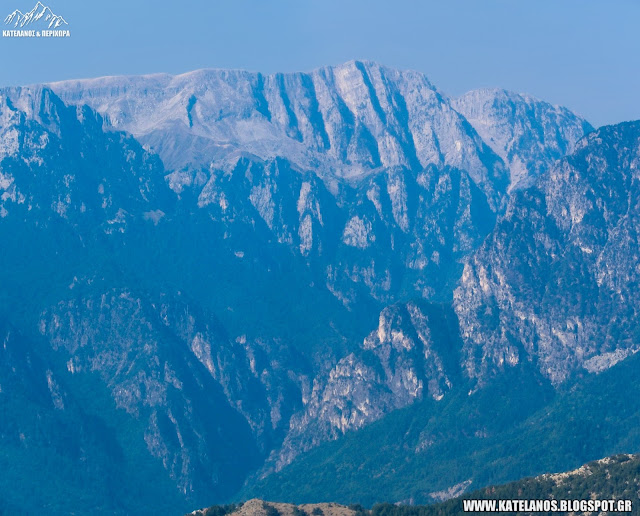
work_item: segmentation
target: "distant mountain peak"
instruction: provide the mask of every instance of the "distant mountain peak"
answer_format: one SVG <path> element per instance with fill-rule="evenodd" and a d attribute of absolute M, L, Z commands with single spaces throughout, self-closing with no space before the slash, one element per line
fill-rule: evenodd
<path fill-rule="evenodd" d="M 471 91 L 451 101 L 453 107 L 465 117 L 487 144 L 509 167 L 511 175 L 511 190 L 526 187 L 557 160 L 572 152 L 577 142 L 586 134 L 592 131 L 593 127 L 584 119 L 564 107 L 550 104 L 531 95 L 519 93 L 497 88 L 483 88 Z"/>
<path fill-rule="evenodd" d="M 462 116 L 452 108 L 449 99 L 435 88 L 422 73 L 385 67 L 374 62 L 354 60 L 337 66 L 329 66 L 309 72 L 265 74 L 236 70 L 202 70 L 179 75 L 160 75 L 137 77 L 110 77 L 88 80 L 60 82 L 50 85 L 65 102 L 90 105 L 104 116 L 114 128 L 130 132 L 160 155 L 168 169 L 233 166 L 239 155 L 250 155 L 269 160 L 276 156 L 284 157 L 301 170 L 314 170 L 318 176 L 329 181 L 356 181 L 394 166 L 417 171 L 428 165 L 450 166 L 467 171 L 496 207 L 501 201 L 508 175 L 500 159 L 485 146 Z M 175 146 L 176 137 L 184 143 Z"/>

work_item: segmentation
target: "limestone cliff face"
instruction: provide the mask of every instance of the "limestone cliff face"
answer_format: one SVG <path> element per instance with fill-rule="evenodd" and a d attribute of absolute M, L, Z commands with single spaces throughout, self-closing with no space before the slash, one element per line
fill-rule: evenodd
<path fill-rule="evenodd" d="M 85 460 L 97 480 L 113 449 L 122 457 L 123 480 L 114 484 L 124 491 L 140 460 L 181 500 L 231 496 L 254 469 L 267 473 L 288 464 L 300 453 L 422 399 L 447 400 L 448 393 L 471 379 L 483 382 L 507 363 L 531 357 L 549 369 L 558 383 L 576 367 L 597 371 L 636 349 L 612 333 L 632 320 L 632 311 L 607 311 L 604 301 L 589 313 L 570 303 L 606 290 L 613 306 L 633 298 L 634 224 L 631 192 L 635 192 L 633 140 L 609 144 L 606 130 L 590 137 L 570 159 L 543 175 L 536 187 L 514 193 L 502 220 L 516 163 L 536 160 L 546 165 L 525 171 L 532 178 L 573 144 L 587 125 L 563 111 L 551 112 L 536 101 L 509 98 L 518 108 L 508 117 L 495 110 L 481 130 L 469 105 L 485 106 L 482 100 L 454 104 L 421 74 L 391 70 L 371 63 L 354 62 L 305 74 L 264 75 L 233 71 L 203 71 L 177 76 L 98 79 L 0 91 L 0 312 L 25 335 L 26 355 L 10 338 L 1 354 L 12 364 L 0 368 L 0 396 L 22 376 L 39 398 L 31 412 L 50 418 L 56 444 L 70 423 L 79 427 L 78 447 L 60 445 L 60 464 L 83 460 L 80 450 L 114 427 L 126 430 Z M 573 283 L 539 306 L 528 295 L 539 275 Z M 480 317 L 489 306 L 517 337 L 503 336 Z M 536 152 L 547 136 L 525 146 L 541 119 L 543 136 L 552 134 L 551 152 Z M 537 260 L 506 288 L 510 267 L 532 256 Z M 571 324 L 553 319 L 563 305 L 575 311 Z M 581 256 L 580 269 L 569 274 L 568 249 Z M 87 390 L 102 393 L 99 410 L 84 395 Z M 539 342 L 529 347 L 530 324 L 538 324 Z M 468 258 L 455 298 L 455 314 L 447 305 Z M 9 442 L 20 441 L 20 424 L 7 432 Z M 20 418 L 17 405 L 7 405 L 8 420 Z M 602 317 L 619 321 L 604 334 Z M 506 225 L 516 222 L 526 230 L 514 235 Z M 525 247 L 507 242 L 531 237 Z M 572 287 L 585 280 L 585 294 Z"/>
<path fill-rule="evenodd" d="M 176 328 L 166 328 L 146 302 L 125 291 L 114 291 L 98 297 L 63 303 L 42 314 L 40 325 L 41 334 L 48 339 L 54 349 L 64 354 L 70 374 L 97 374 L 110 391 L 117 407 L 143 423 L 146 447 L 152 456 L 158 458 L 184 494 L 189 495 L 202 489 L 224 490 L 226 485 L 235 475 L 237 454 L 220 448 L 218 441 L 221 435 L 231 449 L 245 445 L 242 460 L 251 464 L 259 455 L 246 422 L 231 408 L 223 390 L 213 375 L 197 359 L 199 355 L 207 363 L 199 349 L 193 354 L 191 348 L 205 348 L 215 342 L 206 330 L 193 336 L 190 342 L 184 342 L 175 334 Z M 203 485 L 197 473 L 198 469 L 211 470 L 215 477 L 211 484 Z M 191 323 L 187 314 L 180 314 L 188 320 L 178 322 L 178 332 Z M 164 316 L 170 310 L 164 306 Z M 223 469 L 232 474 L 222 475 Z"/>
<path fill-rule="evenodd" d="M 600 128 L 583 140 L 573 154 L 561 161 L 532 187 L 517 193 L 510 202 L 505 215 L 481 248 L 466 264 L 459 285 L 454 294 L 454 305 L 459 318 L 464 347 L 464 366 L 468 376 L 482 383 L 500 371 L 521 361 L 531 361 L 557 385 L 581 370 L 598 372 L 638 350 L 637 265 L 640 252 L 636 229 L 640 213 L 638 207 L 640 126 L 635 122 Z"/>
<path fill-rule="evenodd" d="M 290 430 L 275 462 L 276 471 L 291 462 L 297 455 L 328 439 L 335 439 L 350 430 L 358 429 L 394 410 L 407 406 L 425 397 L 440 401 L 459 379 L 457 348 L 458 343 L 452 340 L 452 328 L 455 322 L 450 314 L 436 307 L 413 303 L 389 306 L 381 312 L 377 329 L 364 339 L 360 348 L 339 361 L 326 375 L 315 379 L 309 399 L 305 401 L 305 409 L 291 419 Z"/>
<path fill-rule="evenodd" d="M 208 166 L 246 155 L 267 159 L 282 155 L 302 169 L 312 168 L 327 179 L 360 177 L 378 169 L 392 167 L 421 168 L 430 164 L 466 169 L 492 200 L 497 202 L 508 180 L 505 167 L 444 96 L 422 74 L 394 70 L 369 62 L 353 61 L 340 66 L 322 68 L 310 73 L 265 75 L 233 70 L 204 70 L 177 76 L 114 77 L 57 83 L 51 85 L 65 102 L 89 105 L 106 116 L 114 127 L 130 132 L 159 153 L 168 169 L 179 170 L 186 166 Z"/>
<path fill-rule="evenodd" d="M 529 181 L 571 150 L 579 138 L 591 129 L 587 122 L 567 111 L 529 97 L 505 92 L 477 91 L 452 101 L 421 73 L 391 69 L 371 62 L 354 61 L 339 66 L 327 67 L 308 73 L 266 75 L 232 70 L 203 70 L 176 76 L 111 77 L 56 83 L 50 86 L 66 103 L 90 106 L 105 117 L 105 127 L 128 131 L 161 157 L 167 172 L 166 181 L 175 192 L 233 230 L 234 222 L 265 224 L 275 240 L 288 246 L 302 257 L 315 259 L 316 281 L 326 285 L 346 307 L 362 302 L 362 293 L 384 303 L 394 303 L 400 294 L 417 294 L 426 300 L 448 295 L 459 262 L 482 241 L 505 206 L 507 190 Z"/>
<path fill-rule="evenodd" d="M 531 185 L 533 181 L 558 160 L 571 153 L 580 139 L 593 130 L 588 122 L 565 108 L 552 105 L 529 96 L 497 89 L 483 89 L 473 91 L 453 100 L 451 105 L 465 117 L 491 149 L 500 157 L 508 167 L 510 172 L 510 189 L 524 188 Z"/>

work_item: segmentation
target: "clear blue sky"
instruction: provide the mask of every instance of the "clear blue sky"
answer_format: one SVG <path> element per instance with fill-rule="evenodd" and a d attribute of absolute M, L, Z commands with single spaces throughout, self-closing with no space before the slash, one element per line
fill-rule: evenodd
<path fill-rule="evenodd" d="M 640 1 L 636 0 L 317 0 L 185 0 L 178 2 L 139 0 L 46 0 L 54 12 L 66 17 L 73 36 L 65 40 L 20 40 L 0 38 L 0 86 L 106 75 L 163 72 L 178 73 L 204 67 L 239 68 L 265 72 L 307 70 L 356 58 L 374 60 L 388 66 L 414 69 L 425 73 L 435 85 L 452 96 L 479 87 L 499 87 L 527 93 L 572 108 L 596 125 L 640 118 Z M 35 4 L 35 0 L 0 0 L 0 20 L 17 8 L 25 12 Z"/>

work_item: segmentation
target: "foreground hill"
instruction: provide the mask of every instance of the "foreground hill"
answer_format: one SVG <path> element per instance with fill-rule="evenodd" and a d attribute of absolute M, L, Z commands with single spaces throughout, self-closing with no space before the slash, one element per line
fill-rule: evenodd
<path fill-rule="evenodd" d="M 258 499 L 252 499 L 244 503 L 221 506 L 213 506 L 209 508 L 195 511 L 191 514 L 195 516 L 223 516 L 227 514 L 232 514 L 236 516 L 302 516 L 306 515 L 321 516 L 352 516 L 361 511 L 361 506 L 346 506 L 334 503 L 313 503 L 296 505 L 288 503 L 268 502 Z"/>
<path fill-rule="evenodd" d="M 253 499 L 239 506 L 216 506 L 191 513 L 195 516 L 223 516 L 228 513 L 237 516 L 302 516 L 306 515 L 321 516 L 441 516 L 470 514 L 463 509 L 463 500 L 590 500 L 609 501 L 627 500 L 632 502 L 632 511 L 623 514 L 640 514 L 640 455 L 616 455 L 586 464 L 575 470 L 563 473 L 545 474 L 500 485 L 494 485 L 459 496 L 460 489 L 452 489 L 432 493 L 433 504 L 420 506 L 383 503 L 375 505 L 369 511 L 358 505 L 341 505 L 333 503 L 305 504 L 298 505 L 269 502 Z M 612 513 L 604 510 L 588 511 L 577 510 L 568 512 L 575 515 L 591 515 Z M 555 514 L 551 512 L 534 512 L 513 510 L 500 513 L 521 515 L 538 514 Z"/>
<path fill-rule="evenodd" d="M 465 514 L 462 510 L 462 500 L 467 499 L 494 500 L 596 500 L 604 501 L 613 500 L 629 500 L 632 504 L 632 510 L 623 514 L 640 514 L 640 455 L 616 455 L 586 464 L 575 470 L 563 473 L 547 474 L 498 486 L 491 486 L 445 502 L 432 507 L 425 511 L 397 510 L 390 508 L 388 514 L 393 514 L 411 516 L 420 514 L 447 515 Z M 593 511 L 574 510 L 570 514 L 581 515 L 611 514 L 615 511 L 598 510 Z M 554 513 L 529 512 L 521 511 L 514 514 L 552 514 Z"/>

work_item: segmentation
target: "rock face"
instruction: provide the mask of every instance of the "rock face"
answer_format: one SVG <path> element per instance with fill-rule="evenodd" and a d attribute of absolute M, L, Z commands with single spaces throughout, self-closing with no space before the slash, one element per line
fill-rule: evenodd
<path fill-rule="evenodd" d="M 186 166 L 207 167 L 245 155 L 266 159 L 278 156 L 286 157 L 298 168 L 316 170 L 321 177 L 359 178 L 381 168 L 399 167 L 412 169 L 423 168 L 428 165 L 449 166 L 467 171 L 496 204 L 508 180 L 505 168 L 450 103 L 422 74 L 389 69 L 373 63 L 354 61 L 341 66 L 323 68 L 311 73 L 265 75 L 240 71 L 204 70 L 177 76 L 162 75 L 127 78 L 120 77 L 58 83 L 50 85 L 65 102 L 89 105 L 106 116 L 114 127 L 131 133 L 158 152 L 168 169 L 179 170 Z"/>
<path fill-rule="evenodd" d="M 411 303 L 386 307 L 379 316 L 378 328 L 365 338 L 360 348 L 339 361 L 325 376 L 314 380 L 313 389 L 303 411 L 292 418 L 290 430 L 275 463 L 276 471 L 292 461 L 299 453 L 306 451 L 328 439 L 335 439 L 349 430 L 359 429 L 396 409 L 403 408 L 424 397 L 440 401 L 458 380 L 459 371 L 456 350 L 458 343 L 451 340 L 454 321 L 451 315 L 436 307 Z"/>
<path fill-rule="evenodd" d="M 197 197 L 197 204 L 228 225 L 239 218 L 252 225 L 261 220 L 279 243 L 285 243 L 302 256 L 313 260 L 317 283 L 325 284 L 347 307 L 362 302 L 362 293 L 387 304 L 408 293 L 430 299 L 449 296 L 451 279 L 458 275 L 456 264 L 483 240 L 503 206 L 511 175 L 518 183 L 536 175 L 571 147 L 591 126 L 570 112 L 527 97 L 504 93 L 508 100 L 487 114 L 487 99 L 481 92 L 452 102 L 420 73 L 390 69 L 370 62 L 356 61 L 307 73 L 265 75 L 240 71 L 204 70 L 176 76 L 111 77 L 57 83 L 50 85 L 66 103 L 90 105 L 105 117 L 107 127 L 128 131 L 160 155 L 168 172 L 165 180 L 178 195 Z M 472 126 L 462 113 L 467 113 L 483 123 Z"/>
<path fill-rule="evenodd" d="M 468 376 L 482 383 L 499 371 L 523 361 L 531 361 L 555 384 L 560 384 L 579 370 L 596 371 L 609 367 L 638 349 L 637 268 L 640 251 L 637 230 L 640 214 L 638 202 L 640 125 L 634 122 L 601 128 L 584 139 L 573 154 L 561 161 L 532 187 L 515 194 L 510 202 L 505 215 L 480 249 L 465 266 L 454 300 L 464 343 L 464 367 Z"/>
<path fill-rule="evenodd" d="M 143 205 L 156 208 L 172 201 L 161 179 L 163 168 L 157 156 L 144 152 L 137 141 L 129 135 L 119 132 L 103 133 L 103 118 L 86 106 L 68 107 L 48 88 L 24 89 L 19 88 L 4 91 L 0 98 L 3 139 L 0 154 L 2 159 L 0 215 L 3 219 L 14 211 L 20 214 L 34 210 L 30 217 L 50 218 L 52 212 L 61 220 L 89 223 L 103 223 L 113 231 L 119 231 L 134 212 L 144 212 Z"/>
<path fill-rule="evenodd" d="M 86 297 L 62 303 L 41 314 L 40 331 L 54 349 L 67 358 L 67 369 L 72 374 L 96 374 L 109 390 L 117 408 L 140 421 L 144 430 L 144 441 L 150 454 L 161 462 L 182 493 L 188 497 L 207 490 L 221 495 L 234 484 L 239 485 L 248 471 L 258 463 L 260 457 L 249 421 L 258 429 L 264 431 L 264 414 L 254 413 L 250 407 L 232 407 L 233 400 L 250 399 L 249 391 L 263 387 L 249 371 L 249 364 L 238 356 L 232 367 L 223 368 L 233 351 L 212 329 L 199 323 L 186 307 L 164 300 L 154 306 L 126 291 L 111 291 L 100 296 Z M 199 471 L 210 471 L 211 480 L 204 483 Z M 262 406 L 269 406 L 265 398 Z"/>
<path fill-rule="evenodd" d="M 463 115 L 492 150 L 501 157 L 510 170 L 510 189 L 527 187 L 557 160 L 571 153 L 576 143 L 586 134 L 593 130 L 589 123 L 565 108 L 555 106 L 528 96 L 497 89 L 485 89 L 472 91 L 452 101 L 454 108 Z"/>
<path fill-rule="evenodd" d="M 315 275 L 347 308 L 368 297 L 378 302 L 392 302 L 404 293 L 429 299 L 441 295 L 461 259 L 478 246 L 491 227 L 495 218 L 486 198 L 465 172 L 449 168 L 441 169 L 431 166 L 416 172 L 399 168 L 389 169 L 357 183 L 343 184 L 335 197 L 315 174 L 298 172 L 285 160 L 278 159 L 264 164 L 241 159 L 230 172 L 213 175 L 197 198 L 199 205 L 232 230 L 239 220 L 252 225 L 259 224 L 276 240 L 303 258 Z"/>
<path fill-rule="evenodd" d="M 122 494 L 122 506 L 103 505 L 106 512 L 132 513 L 131 489 L 139 467 L 143 478 L 158 478 L 157 490 L 171 490 L 174 506 L 199 505 L 204 498 L 227 499 L 256 471 L 263 475 L 282 468 L 301 453 L 423 399 L 445 404 L 452 389 L 467 387 L 468 377 L 481 383 L 502 367 L 477 355 L 523 358 L 512 345 L 478 323 L 476 306 L 500 304 L 500 313 L 508 314 L 509 306 L 478 297 L 473 272 L 494 256 L 485 249 L 504 238 L 491 230 L 509 205 L 500 229 L 535 190 L 517 191 L 509 202 L 508 188 L 543 172 L 590 127 L 581 119 L 537 101 L 508 96 L 515 108 L 507 117 L 500 108 L 485 116 L 484 101 L 451 101 L 419 73 L 395 71 L 372 63 L 353 62 L 308 73 L 266 76 L 238 71 L 201 71 L 183 75 L 98 79 L 0 91 L 0 240 L 4 249 L 0 271 L 0 317 L 17 330 L 33 358 L 6 351 L 8 366 L 0 368 L 2 390 L 20 375 L 41 396 L 32 414 L 52 414 L 52 435 L 64 436 L 65 424 L 87 430 L 76 439 L 86 448 L 102 436 L 110 445 L 88 456 L 86 464 L 100 488 Z M 636 349 L 608 341 L 579 362 L 588 370 L 598 371 Z M 628 278 L 633 256 L 617 273 L 602 264 L 597 281 L 614 286 Z M 555 345 L 553 381 L 560 381 L 573 371 L 564 349 Z M 6 442 L 20 440 L 19 406 L 7 405 Z M 62 440 L 51 471 L 85 459 Z M 619 207 L 608 192 L 598 190 L 592 201 L 606 219 Z M 592 136 L 566 164 L 579 157 L 597 167 L 604 163 L 588 154 L 600 136 Z M 468 264 L 456 295 L 455 314 L 449 305 L 464 262 L 490 237 Z M 108 457 L 115 453 L 125 474 L 116 482 Z M 564 191 L 548 203 L 562 220 Z M 556 221 L 535 242 L 557 238 Z M 570 174 L 557 188 L 575 188 Z M 623 239 L 607 252 L 622 255 Z M 473 341 L 476 328 L 486 333 L 482 341 Z M 518 169 L 536 159 L 541 168 Z M 617 163 L 607 150 L 605 165 Z M 99 402 L 85 395 L 99 391 Z"/>

